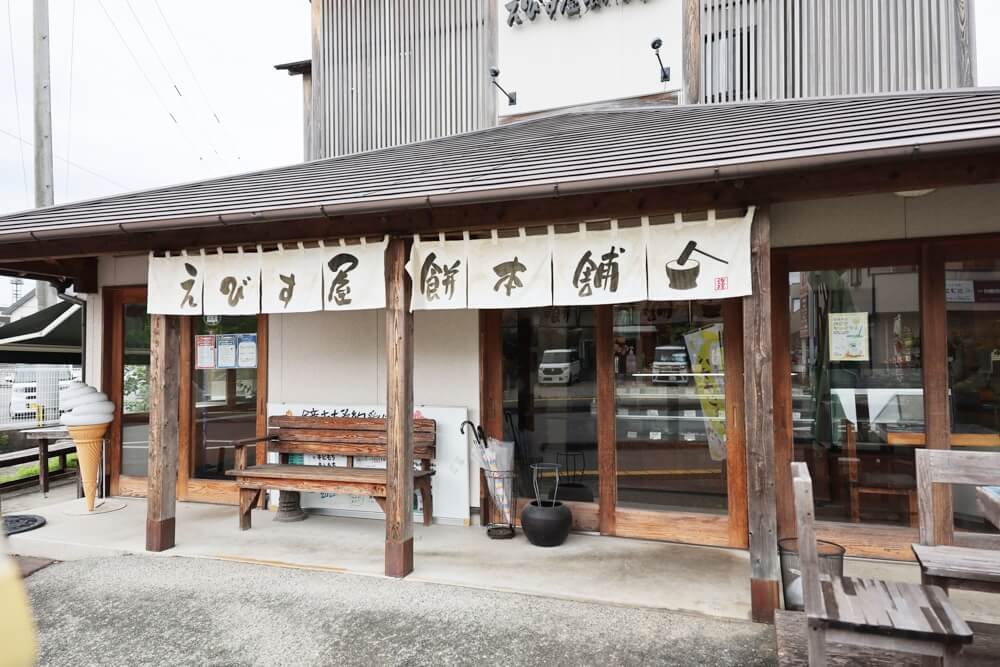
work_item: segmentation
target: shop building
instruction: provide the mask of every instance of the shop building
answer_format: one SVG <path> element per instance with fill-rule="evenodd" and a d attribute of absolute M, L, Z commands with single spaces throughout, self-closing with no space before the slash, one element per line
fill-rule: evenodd
<path fill-rule="evenodd" d="M 451 136 L 333 157 L 278 169 L 0 217 L 0 263 L 52 273 L 54 265 L 87 296 L 87 372 L 120 406 L 109 435 L 111 490 L 118 495 L 150 496 L 150 530 L 169 547 L 174 501 L 237 503 L 229 440 L 264 435 L 269 414 L 383 409 L 399 425 L 415 410 L 456 409 L 497 438 L 519 437 L 522 471 L 532 460 L 563 464 L 576 529 L 609 535 L 748 549 L 754 616 L 766 620 L 778 603 L 777 539 L 794 535 L 789 462 L 807 460 L 815 480 L 820 532 L 860 556 L 906 559 L 915 536 L 909 488 L 916 446 L 1000 448 L 1000 419 L 994 405 L 995 293 L 1000 282 L 1000 93 L 966 89 L 716 105 L 659 103 L 547 113 Z M 749 220 L 748 293 L 728 298 L 649 299 L 651 285 L 671 272 L 642 259 L 642 294 L 595 303 L 559 301 L 558 251 L 553 251 L 551 305 L 523 309 L 471 306 L 471 290 L 456 309 L 421 309 L 426 297 L 403 268 L 415 245 L 509 238 L 567 248 L 570 237 L 646 228 L 653 239 L 716 220 Z M 198 315 L 152 313 L 151 257 L 266 255 L 320 247 L 356 247 L 386 243 L 384 280 L 365 286 L 384 293 L 386 308 L 288 313 L 265 306 L 267 290 L 253 282 L 258 305 L 236 315 L 204 306 Z M 435 478 L 435 518 L 442 523 L 466 521 L 471 507 L 489 511 L 475 462 L 461 440 Z M 936 504 L 953 517 L 960 535 L 986 530 L 969 498 Z M 387 554 L 408 536 L 413 517 L 404 511 L 387 521 Z M 177 373 L 176 397 L 155 381 L 138 391 L 150 368 Z M 412 467 L 412 451 L 398 446 L 389 470 Z M 613 7 L 621 13 L 672 4 L 650 1 Z M 162 425 L 169 409 L 178 411 L 177 436 Z M 441 412 L 438 432 L 455 438 L 450 418 Z M 390 501 L 406 487 L 389 482 Z M 659 70 L 647 43 L 644 56 Z"/>

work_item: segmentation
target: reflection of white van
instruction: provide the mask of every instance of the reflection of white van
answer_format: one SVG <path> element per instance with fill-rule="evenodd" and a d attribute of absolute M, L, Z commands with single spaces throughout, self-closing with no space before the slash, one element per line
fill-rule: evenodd
<path fill-rule="evenodd" d="M 688 358 L 685 348 L 681 346 L 664 345 L 655 347 L 654 358 L 652 365 L 652 382 L 656 383 L 680 385 L 687 384 Z"/>
<path fill-rule="evenodd" d="M 67 370 L 63 371 L 40 371 L 51 375 L 42 378 L 42 385 L 48 387 L 40 397 L 39 392 L 38 371 L 25 369 L 18 369 L 12 379 L 11 388 L 11 398 L 9 409 L 11 417 L 15 419 L 33 419 L 41 415 L 43 419 L 53 420 L 59 417 L 59 409 L 58 392 L 68 386 L 74 375 Z M 45 410 L 40 415 L 39 406 Z"/>
<path fill-rule="evenodd" d="M 545 384 L 571 384 L 576 382 L 580 379 L 581 369 L 581 363 L 577 351 L 573 349 L 551 349 L 544 351 L 538 371 L 539 382 Z"/>

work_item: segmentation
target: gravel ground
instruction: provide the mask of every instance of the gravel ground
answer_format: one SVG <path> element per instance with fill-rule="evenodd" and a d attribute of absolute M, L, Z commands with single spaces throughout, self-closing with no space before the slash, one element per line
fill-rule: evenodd
<path fill-rule="evenodd" d="M 128 556 L 57 563 L 31 576 L 26 581 L 39 625 L 42 665 L 616 665 L 771 665 L 776 662 L 772 627 L 670 612 L 590 604 L 424 583 L 198 559 Z"/>

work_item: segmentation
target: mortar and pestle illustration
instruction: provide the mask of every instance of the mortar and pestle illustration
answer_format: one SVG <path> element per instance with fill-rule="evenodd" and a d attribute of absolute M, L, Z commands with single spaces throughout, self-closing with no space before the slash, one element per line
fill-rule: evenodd
<path fill-rule="evenodd" d="M 695 252 L 722 263 L 727 264 L 729 262 L 725 260 L 698 249 L 696 241 L 689 241 L 682 252 L 676 260 L 667 262 L 665 266 L 670 288 L 677 290 L 687 290 L 697 288 L 697 281 L 700 271 L 700 264 L 698 260 L 691 258 L 691 254 Z"/>

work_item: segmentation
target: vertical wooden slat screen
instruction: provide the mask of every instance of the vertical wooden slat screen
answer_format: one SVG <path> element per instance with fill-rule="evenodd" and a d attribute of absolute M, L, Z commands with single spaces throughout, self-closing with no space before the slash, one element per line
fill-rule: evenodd
<path fill-rule="evenodd" d="M 715 103 L 948 88 L 974 85 L 972 43 L 968 3 L 961 0 L 745 0 L 701 0 L 701 102 Z"/>
<path fill-rule="evenodd" d="M 367 0 L 316 0 L 313 4 L 313 68 L 312 103 L 314 123 L 311 157 L 318 158 L 367 151 L 480 129 L 495 124 L 495 92 L 490 83 L 488 70 L 496 56 L 496 12 L 492 0 L 457 0 L 378 2 Z"/>

